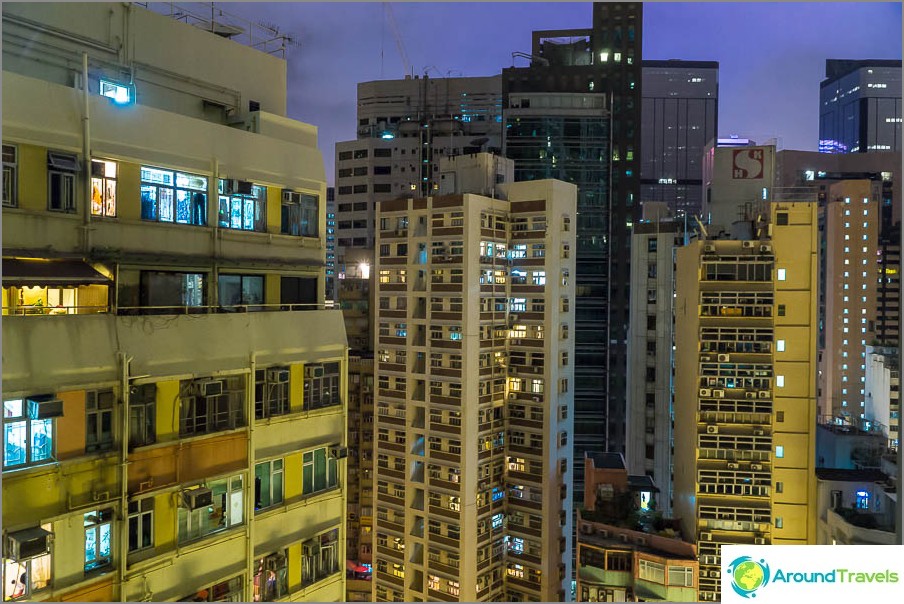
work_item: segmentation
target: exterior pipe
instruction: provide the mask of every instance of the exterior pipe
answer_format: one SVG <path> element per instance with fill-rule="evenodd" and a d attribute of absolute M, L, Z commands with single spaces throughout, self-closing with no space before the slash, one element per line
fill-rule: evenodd
<path fill-rule="evenodd" d="M 118 564 L 119 586 L 119 602 L 126 602 L 125 589 L 125 581 L 128 558 L 128 462 L 130 382 L 129 378 L 131 358 L 120 352 L 121 370 L 122 403 L 120 417 L 121 473 L 120 504 L 121 510 L 119 522 L 120 559 Z"/>
<path fill-rule="evenodd" d="M 88 86 L 88 53 L 83 51 L 82 56 L 83 118 L 83 149 L 85 182 L 84 186 L 85 196 L 83 213 L 84 245 L 84 253 L 87 258 L 91 251 L 91 240 L 90 231 L 92 194 L 91 171 L 90 138 L 90 112 L 89 108 L 90 102 Z"/>
<path fill-rule="evenodd" d="M 253 602 L 253 579 L 255 570 L 254 565 L 254 490 L 255 468 L 255 451 L 254 440 L 255 418 L 254 383 L 256 372 L 256 353 L 252 352 L 250 356 L 250 384 L 245 390 L 245 409 L 248 426 L 247 452 L 248 460 L 248 481 L 244 487 L 243 491 L 249 495 L 244 496 L 246 551 L 246 571 L 245 602 Z"/>

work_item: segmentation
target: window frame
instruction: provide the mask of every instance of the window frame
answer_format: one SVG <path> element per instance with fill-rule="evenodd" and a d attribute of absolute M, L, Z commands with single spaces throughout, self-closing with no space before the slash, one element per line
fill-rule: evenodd
<path fill-rule="evenodd" d="M 340 488 L 338 459 L 332 457 L 329 453 L 329 447 L 319 447 L 302 452 L 302 494 L 305 498 Z M 323 452 L 323 485 L 318 488 L 316 467 L 318 454 Z M 310 471 L 310 480 L 307 476 Z"/>
<path fill-rule="evenodd" d="M 183 380 L 180 386 L 179 423 L 179 434 L 182 439 L 241 428 L 247 426 L 247 420 L 244 416 L 244 375 L 233 375 L 220 378 L 223 382 L 222 394 L 214 396 L 205 397 L 193 394 L 195 384 L 206 379 Z M 206 400 L 203 413 L 199 410 L 201 400 Z M 214 399 L 214 406 L 210 405 L 210 399 Z M 203 423 L 203 429 L 197 426 Z"/>
<path fill-rule="evenodd" d="M 282 457 L 268 460 L 256 463 L 254 474 L 255 484 L 254 499 L 254 512 L 257 513 L 282 505 L 285 501 L 285 462 Z M 263 499 L 263 487 L 258 487 L 259 478 L 257 469 L 267 466 L 265 471 L 268 476 L 268 490 L 267 497 L 269 502 L 265 505 L 262 503 Z M 275 497 L 275 490 L 274 485 L 278 484 L 278 501 Z M 278 462 L 279 468 L 275 467 Z"/>
<path fill-rule="evenodd" d="M 55 418 L 31 419 L 28 413 L 28 397 L 24 396 L 19 398 L 3 399 L 4 410 L 3 415 L 3 445 L 4 449 L 2 467 L 2 472 L 23 468 L 38 466 L 56 462 L 56 425 Z M 25 430 L 25 462 L 15 464 L 8 464 L 6 455 L 9 445 L 8 437 L 10 433 L 8 426 L 21 423 Z M 50 448 L 45 457 L 35 460 L 33 451 L 35 447 L 33 439 L 33 429 L 38 422 L 50 427 Z M 19 414 L 8 416 L 9 411 L 8 404 L 18 400 L 21 406 Z"/>
<path fill-rule="evenodd" d="M 97 158 L 91 158 L 91 183 L 92 194 L 90 210 L 93 217 L 100 217 L 115 218 L 117 214 L 118 179 L 119 166 L 117 161 Z M 112 167 L 112 176 L 109 175 Z"/>
<path fill-rule="evenodd" d="M 113 565 L 114 539 L 114 530 L 113 523 L 115 516 L 113 507 L 100 508 L 83 514 L 84 524 L 84 573 L 90 573 Z M 106 526 L 109 539 L 109 553 L 105 558 L 101 556 L 102 548 L 104 527 Z M 89 532 L 94 532 L 94 559 L 89 562 L 88 555 Z M 94 520 L 90 520 L 93 516 Z"/>
<path fill-rule="evenodd" d="M 47 206 L 49 211 L 68 213 L 75 213 L 77 209 L 77 191 L 76 184 L 77 176 L 80 171 L 78 156 L 72 153 L 48 151 L 47 156 L 48 173 Z M 59 191 L 61 198 L 56 200 L 53 193 L 56 187 Z M 60 181 L 58 187 L 53 186 L 56 178 Z"/>
<path fill-rule="evenodd" d="M 147 497 L 139 500 L 131 500 L 128 502 L 127 517 L 127 527 L 129 539 L 128 546 L 128 554 L 131 554 L 152 549 L 155 547 L 154 533 L 155 526 L 154 517 L 154 497 Z M 136 525 L 136 546 L 132 547 L 132 533 L 133 521 Z M 147 532 L 149 542 L 145 545 L 141 545 L 145 531 Z"/>
<path fill-rule="evenodd" d="M 208 186 L 210 176 L 147 165 L 141 165 L 139 174 L 140 220 L 177 225 L 206 227 L 208 222 L 207 214 L 208 208 Z M 189 218 L 185 221 L 178 220 L 179 206 L 179 195 L 180 191 L 191 197 L 185 202 L 189 205 Z M 169 191 L 169 200 L 170 206 L 167 219 L 161 209 L 160 203 L 161 191 Z M 199 211 L 200 222 L 194 222 L 196 195 L 203 195 L 203 205 Z M 168 174 L 170 178 L 162 182 L 146 177 L 152 171 L 156 171 L 162 174 Z M 203 186 L 191 186 L 187 184 L 179 185 L 180 176 L 191 183 L 193 179 L 203 179 Z M 154 195 L 153 199 L 145 199 L 145 193 L 150 193 L 153 187 Z"/>
<path fill-rule="evenodd" d="M 114 448 L 114 411 L 116 398 L 112 389 L 104 389 L 87 391 L 85 403 L 86 429 L 86 453 L 93 453 L 109 451 Z M 105 438 L 103 428 L 105 415 L 108 419 L 109 429 Z M 91 441 L 93 435 L 95 441 Z"/>
<path fill-rule="evenodd" d="M 156 383 L 151 383 L 134 386 L 129 398 L 129 449 L 150 445 L 156 443 Z M 141 418 L 139 418 L 132 414 L 140 410 Z"/>
<path fill-rule="evenodd" d="M 268 190 L 266 186 L 252 184 L 252 194 L 245 194 L 234 192 L 226 193 L 226 187 L 227 179 L 218 179 L 218 214 L 217 223 L 220 228 L 234 230 L 267 233 L 268 229 L 267 212 Z M 235 204 L 239 205 L 239 226 L 235 226 L 234 219 Z M 252 213 L 249 221 L 246 205 L 250 202 L 252 209 Z"/>
<path fill-rule="evenodd" d="M 18 146 L 4 142 L 2 145 L 3 167 L 3 180 L 2 203 L 2 207 L 18 207 Z"/>
<path fill-rule="evenodd" d="M 280 229 L 281 234 L 289 236 L 319 238 L 319 230 L 320 200 L 319 195 L 284 190 L 282 195 Z"/>

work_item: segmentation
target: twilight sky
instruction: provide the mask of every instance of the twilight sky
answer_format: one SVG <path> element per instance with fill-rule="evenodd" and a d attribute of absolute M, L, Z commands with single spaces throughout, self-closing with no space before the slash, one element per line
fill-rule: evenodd
<path fill-rule="evenodd" d="M 902 6 L 900 2 L 800 3 L 644 3 L 643 58 L 652 59 L 716 60 L 720 63 L 719 135 L 738 134 L 760 140 L 777 137 L 782 148 L 816 150 L 818 134 L 818 93 L 826 58 L 850 58 L 901 59 L 902 47 Z M 248 19 L 272 23 L 299 38 L 302 45 L 288 50 L 289 116 L 319 126 L 319 146 L 325 158 L 328 182 L 334 181 L 334 143 L 355 138 L 357 82 L 404 77 L 405 70 L 382 2 L 283 2 L 217 3 L 221 9 Z M 419 75 L 429 69 L 430 77 L 493 75 L 512 65 L 512 51 L 530 52 L 532 30 L 591 27 L 591 3 L 527 2 L 395 2 L 392 9 L 413 70 Z"/>

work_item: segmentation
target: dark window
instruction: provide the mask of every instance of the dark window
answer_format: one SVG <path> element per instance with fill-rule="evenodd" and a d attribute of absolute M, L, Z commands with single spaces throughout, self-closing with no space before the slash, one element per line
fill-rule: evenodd
<path fill-rule="evenodd" d="M 48 152 L 48 209 L 53 211 L 76 212 L 76 196 L 75 191 L 76 175 L 80 169 L 78 160 L 75 155 L 55 152 Z"/>
<path fill-rule="evenodd" d="M 258 369 L 255 373 L 255 412 L 256 418 L 261 419 L 272 416 L 288 414 L 290 410 L 289 403 L 289 367 L 272 367 L 267 369 Z"/>
<path fill-rule="evenodd" d="M 338 159 L 341 161 L 348 160 L 352 159 L 352 152 L 350 151 L 339 152 Z"/>
<path fill-rule="evenodd" d="M 374 157 L 391 157 L 391 149 L 387 148 L 375 148 L 374 151 Z"/>
<path fill-rule="evenodd" d="M 387 166 L 374 166 L 374 172 L 373 170 L 374 175 L 387 175 L 391 174 L 391 166 L 385 165 Z"/>
<path fill-rule="evenodd" d="M 130 501 L 128 504 L 128 550 L 130 553 L 152 547 L 154 546 L 153 523 L 154 497 L 149 497 L 138 501 Z"/>
<path fill-rule="evenodd" d="M 373 193 L 391 193 L 391 184 L 381 184 L 377 183 L 379 184 L 374 184 Z"/>
<path fill-rule="evenodd" d="M 235 307 L 244 307 L 263 304 L 264 277 L 260 275 L 237 275 L 219 274 L 218 284 L 219 306 L 223 308 L 235 310 Z"/>
<path fill-rule="evenodd" d="M 362 193 L 366 193 L 368 188 L 366 184 L 360 184 L 358 185 L 354 185 L 353 189 L 353 193 L 357 194 Z"/>
<path fill-rule="evenodd" d="M 304 409 L 309 410 L 342 404 L 340 393 L 340 365 L 337 361 L 333 363 L 305 365 L 304 398 Z"/>
<path fill-rule="evenodd" d="M 86 452 L 110 450 L 113 445 L 113 433 L 112 428 L 113 418 L 114 395 L 112 389 L 102 391 L 87 391 L 86 396 Z"/>
<path fill-rule="evenodd" d="M 776 422 L 784 422 L 784 411 L 777 411 L 776 414 Z"/>
<path fill-rule="evenodd" d="M 283 459 L 274 459 L 274 460 L 258 463 L 255 467 L 255 511 L 265 509 L 279 504 L 283 502 Z"/>
<path fill-rule="evenodd" d="M 353 207 L 354 211 L 366 211 L 367 209 L 367 202 L 357 202 L 352 205 L 354 206 Z"/>
<path fill-rule="evenodd" d="M 210 379 L 182 380 L 180 386 L 180 437 L 194 436 L 239 428 L 245 425 L 244 412 L 244 379 L 241 375 L 215 380 Z"/>
<path fill-rule="evenodd" d="M 657 239 L 653 238 L 648 240 L 648 252 L 652 253 L 657 251 L 657 247 L 658 243 Z"/>
<path fill-rule="evenodd" d="M 2 206 L 15 207 L 17 203 L 17 146 L 2 144 L 3 174 Z"/>
<path fill-rule="evenodd" d="M 153 444 L 156 440 L 155 420 L 156 416 L 156 384 L 146 384 L 133 387 L 129 397 L 129 441 L 131 447 L 135 447 Z"/>
<path fill-rule="evenodd" d="M 359 150 L 355 150 L 353 155 L 354 159 L 366 159 L 368 156 L 368 150 L 366 149 L 357 149 Z"/>
<path fill-rule="evenodd" d="M 786 308 L 784 304 L 780 304 L 778 305 L 777 306 L 777 316 L 785 316 L 785 314 Z"/>
<path fill-rule="evenodd" d="M 290 305 L 292 310 L 316 309 L 317 303 L 317 279 L 312 277 L 281 277 L 281 294 L 280 303 L 283 305 Z"/>
<path fill-rule="evenodd" d="M 362 166 L 360 167 L 355 167 L 353 170 L 353 175 L 356 176 L 365 176 L 368 174 L 368 170 L 367 166 Z"/>
<path fill-rule="evenodd" d="M 776 225 L 788 225 L 788 212 L 776 212 Z"/>
<path fill-rule="evenodd" d="M 282 200 L 281 233 L 294 236 L 317 237 L 319 232 L 318 223 L 319 217 L 318 212 L 319 198 L 313 195 L 284 191 Z"/>
<path fill-rule="evenodd" d="M 140 305 L 144 307 L 152 307 L 148 312 L 163 314 L 170 314 L 176 310 L 188 307 L 200 307 L 206 305 L 205 275 L 200 273 L 189 273 L 150 271 L 142 271 L 140 279 Z"/>
<path fill-rule="evenodd" d="M 307 495 L 338 487 L 338 478 L 337 459 L 331 457 L 326 447 L 303 453 L 303 494 Z"/>

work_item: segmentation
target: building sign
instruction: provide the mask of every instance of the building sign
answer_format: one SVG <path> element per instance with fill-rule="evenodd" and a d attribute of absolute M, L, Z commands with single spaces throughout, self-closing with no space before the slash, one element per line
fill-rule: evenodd
<path fill-rule="evenodd" d="M 764 149 L 760 147 L 733 149 L 732 174 L 732 179 L 762 179 L 764 171 Z"/>

